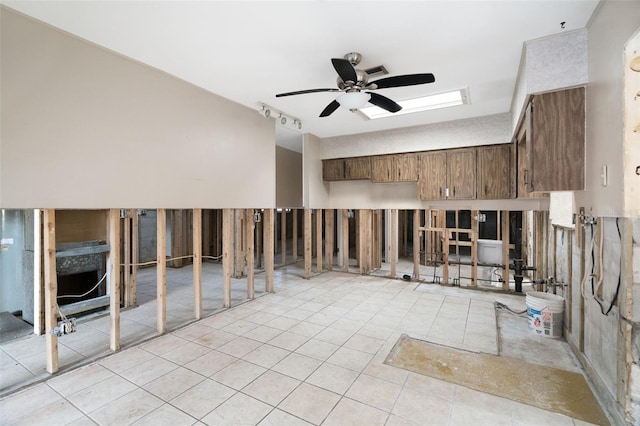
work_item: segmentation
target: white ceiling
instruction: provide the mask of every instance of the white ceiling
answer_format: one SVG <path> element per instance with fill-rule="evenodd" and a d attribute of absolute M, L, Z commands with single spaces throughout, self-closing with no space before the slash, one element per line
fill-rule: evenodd
<path fill-rule="evenodd" d="M 544 0 L 450 1 L 302 1 L 290 2 L 254 1 L 2 1 L 7 6 L 126 56 L 164 71 L 224 97 L 258 110 L 264 102 L 303 121 L 303 131 L 324 137 L 373 131 L 509 112 L 524 41 L 585 27 L 598 4 L 598 0 Z M 329 60 L 352 51 L 363 54 L 360 69 L 383 64 L 391 75 L 432 72 L 437 80 L 433 84 L 379 90 L 380 94 L 398 100 L 467 87 L 470 99 L 469 105 L 369 121 L 340 108 L 326 119 L 317 116 L 337 95 L 331 92 L 276 98 L 275 93 L 314 88 L 335 87 L 336 74 Z"/>

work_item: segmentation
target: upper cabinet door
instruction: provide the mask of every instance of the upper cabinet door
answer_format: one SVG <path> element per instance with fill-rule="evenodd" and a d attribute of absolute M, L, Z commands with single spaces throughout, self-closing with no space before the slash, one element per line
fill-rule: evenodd
<path fill-rule="evenodd" d="M 377 183 L 384 183 L 395 182 L 396 167 L 395 166 L 395 159 L 393 155 L 385 155 L 381 156 L 375 156 L 371 158 L 371 178 L 372 182 Z"/>
<path fill-rule="evenodd" d="M 528 190 L 535 192 L 584 190 L 585 134 L 585 88 L 578 88 L 542 94 L 534 96 L 530 112 L 531 116 L 531 135 L 527 138 L 529 155 L 528 162 Z"/>
<path fill-rule="evenodd" d="M 447 154 L 443 152 L 434 152 L 432 153 L 421 153 L 419 156 L 419 177 L 417 186 L 418 196 L 419 200 L 438 200 L 445 199 L 446 195 L 447 158 Z"/>
<path fill-rule="evenodd" d="M 323 181 L 329 181 L 344 180 L 344 159 L 331 159 L 329 160 L 322 160 L 323 172 Z"/>
<path fill-rule="evenodd" d="M 418 153 L 411 153 L 407 154 L 395 154 L 396 181 L 401 182 L 416 182 L 418 179 Z"/>
<path fill-rule="evenodd" d="M 477 150 L 477 179 L 478 183 L 477 190 L 477 199 L 505 199 L 510 198 L 511 192 L 511 148 L 512 144 L 503 144 L 505 145 L 480 147 Z"/>
<path fill-rule="evenodd" d="M 476 196 L 476 153 L 475 149 L 462 149 L 460 150 L 452 150 L 447 153 L 447 185 L 448 191 L 447 198 L 452 199 L 474 199 Z"/>
<path fill-rule="evenodd" d="M 371 164 L 370 157 L 358 157 L 356 158 L 348 158 L 344 160 L 345 178 L 346 180 L 369 179 L 371 178 Z"/>

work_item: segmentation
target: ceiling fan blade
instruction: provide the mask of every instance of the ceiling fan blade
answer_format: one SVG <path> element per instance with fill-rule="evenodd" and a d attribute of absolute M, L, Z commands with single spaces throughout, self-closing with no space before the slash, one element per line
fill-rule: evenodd
<path fill-rule="evenodd" d="M 403 108 L 399 104 L 388 98 L 379 94 L 371 92 L 365 92 L 371 95 L 369 102 L 374 105 L 393 113 L 400 111 Z"/>
<path fill-rule="evenodd" d="M 344 59 L 340 58 L 332 58 L 331 60 L 334 68 L 340 77 L 344 82 L 350 81 L 356 83 L 357 81 L 357 75 L 355 69 L 349 60 Z"/>
<path fill-rule="evenodd" d="M 434 75 L 430 73 L 425 73 L 423 74 L 413 74 L 396 76 L 383 78 L 372 82 L 367 86 L 367 89 L 378 89 L 398 87 L 433 83 L 435 79 Z"/>
<path fill-rule="evenodd" d="M 296 95 L 303 94 L 311 93 L 324 92 L 338 92 L 341 90 L 334 88 L 320 88 L 318 89 L 312 89 L 297 91 L 276 94 L 275 97 L 280 97 Z"/>
<path fill-rule="evenodd" d="M 336 100 L 335 100 L 328 104 L 325 108 L 322 112 L 321 111 L 320 117 L 326 117 L 332 114 L 340 105 Z"/>

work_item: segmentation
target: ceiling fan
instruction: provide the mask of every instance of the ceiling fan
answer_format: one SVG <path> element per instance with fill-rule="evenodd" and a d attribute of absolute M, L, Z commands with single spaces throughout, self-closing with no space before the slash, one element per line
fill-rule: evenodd
<path fill-rule="evenodd" d="M 352 111 L 362 108 L 367 102 L 393 113 L 400 111 L 402 107 L 393 100 L 368 90 L 372 90 L 432 83 L 436 80 L 432 73 L 402 75 L 382 78 L 371 82 L 368 81 L 369 76 L 366 71 L 354 68 L 360 63 L 362 56 L 356 52 L 346 54 L 343 58 L 332 58 L 331 60 L 334 68 L 338 74 L 337 84 L 338 88 L 324 88 L 312 89 L 276 94 L 275 97 L 280 97 L 319 92 L 343 92 L 321 112 L 320 117 L 326 117 L 330 115 L 341 106 Z"/>

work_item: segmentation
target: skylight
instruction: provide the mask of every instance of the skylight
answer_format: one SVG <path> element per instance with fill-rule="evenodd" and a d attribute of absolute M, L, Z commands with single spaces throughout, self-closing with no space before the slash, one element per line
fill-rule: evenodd
<path fill-rule="evenodd" d="M 377 119 L 397 115 L 401 115 L 442 108 L 466 104 L 468 103 L 468 99 L 466 88 L 454 91 L 405 100 L 396 102 L 403 107 L 401 111 L 395 113 L 391 113 L 379 107 L 372 105 L 362 108 L 359 111 L 369 119 Z"/>

